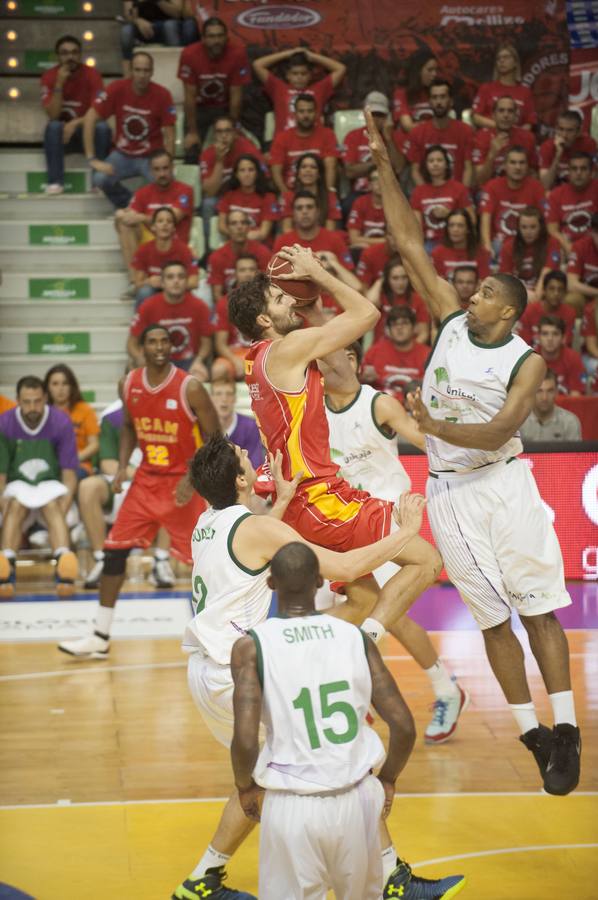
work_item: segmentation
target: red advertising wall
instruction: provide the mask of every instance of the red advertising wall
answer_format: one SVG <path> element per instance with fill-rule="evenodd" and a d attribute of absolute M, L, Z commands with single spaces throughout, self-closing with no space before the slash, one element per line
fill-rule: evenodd
<path fill-rule="evenodd" d="M 571 51 L 571 59 L 569 93 L 570 106 L 576 109 L 583 115 L 586 131 L 590 130 L 592 111 L 598 102 L 598 49 L 575 49 Z"/>

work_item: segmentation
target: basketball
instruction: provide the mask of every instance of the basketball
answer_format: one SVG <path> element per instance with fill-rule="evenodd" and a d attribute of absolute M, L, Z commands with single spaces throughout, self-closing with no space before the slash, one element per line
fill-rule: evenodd
<path fill-rule="evenodd" d="M 319 286 L 310 278 L 284 279 L 279 280 L 276 276 L 280 274 L 292 274 L 294 270 L 292 264 L 287 260 L 276 254 L 270 261 L 267 268 L 267 272 L 273 284 L 294 298 L 297 306 L 304 306 L 309 305 L 317 299 L 320 293 Z"/>

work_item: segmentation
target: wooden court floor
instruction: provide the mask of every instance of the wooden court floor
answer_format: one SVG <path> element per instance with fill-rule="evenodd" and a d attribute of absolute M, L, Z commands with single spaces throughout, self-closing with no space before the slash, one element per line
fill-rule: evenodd
<path fill-rule="evenodd" d="M 52 644 L 3 644 L 0 660 L 0 879 L 44 900 L 167 900 L 174 886 L 190 871 L 209 840 L 232 784 L 227 753 L 207 734 L 187 692 L 184 659 L 175 640 L 114 641 L 109 661 L 78 663 L 58 653 Z M 569 631 L 578 712 L 584 739 L 582 784 L 574 795 L 560 799 L 541 794 L 536 764 L 517 740 L 513 721 L 485 660 L 480 635 L 475 632 L 445 632 L 432 635 L 439 649 L 473 698 L 453 741 L 438 747 L 425 747 L 420 738 L 399 784 L 390 824 L 396 846 L 423 876 L 465 872 L 469 884 L 460 896 L 474 900 L 536 900 L 548 898 L 595 900 L 598 896 L 598 631 Z M 387 638 L 382 649 L 423 734 L 432 697 L 425 678 L 397 642 Z M 257 891 L 257 835 L 256 831 L 230 864 L 230 886 Z M 543 722 L 551 723 L 536 664 L 529 661 L 530 680 Z"/>

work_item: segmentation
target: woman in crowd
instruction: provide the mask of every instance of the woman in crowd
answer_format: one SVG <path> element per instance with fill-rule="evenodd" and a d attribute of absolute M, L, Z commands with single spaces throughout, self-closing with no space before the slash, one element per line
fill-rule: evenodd
<path fill-rule="evenodd" d="M 279 219 L 279 209 L 275 195 L 269 190 L 267 180 L 256 157 L 250 154 L 244 154 L 239 157 L 234 166 L 232 175 L 227 184 L 227 190 L 220 196 L 217 207 L 218 213 L 218 226 L 222 235 L 228 238 L 227 213 L 239 210 L 246 214 L 252 223 L 248 236 L 250 240 L 266 242 L 272 237 L 273 223 Z"/>
<path fill-rule="evenodd" d="M 466 265 L 476 268 L 479 280 L 487 277 L 490 273 L 490 253 L 480 246 L 474 221 L 466 209 L 456 209 L 446 217 L 446 228 L 442 244 L 437 245 L 432 251 L 431 256 L 437 271 L 440 276 L 451 281 L 454 269 L 458 266 Z"/>
<path fill-rule="evenodd" d="M 282 233 L 292 229 L 292 204 L 295 193 L 301 190 L 307 190 L 316 197 L 319 213 L 320 225 L 330 230 L 334 230 L 337 224 L 343 217 L 336 192 L 326 188 L 324 165 L 322 159 L 313 153 L 304 153 L 296 162 L 296 177 L 294 189 L 287 191 L 282 195 L 280 215 Z"/>
<path fill-rule="evenodd" d="M 64 364 L 56 364 L 47 371 L 44 381 L 44 386 L 48 399 L 48 403 L 65 412 L 71 420 L 75 431 L 80 469 L 79 478 L 85 477 L 93 472 L 92 459 L 99 449 L 99 424 L 92 406 L 83 400 L 77 378 L 71 368 Z"/>
<path fill-rule="evenodd" d="M 430 321 L 426 306 L 422 298 L 413 289 L 402 263 L 400 256 L 396 255 L 386 263 L 381 277 L 377 279 L 367 293 L 368 298 L 381 312 L 381 316 L 375 328 L 374 335 L 374 342 L 384 336 L 387 317 L 390 310 L 395 306 L 408 307 L 414 311 L 416 317 L 415 338 L 417 343 L 427 343 L 430 331 L 429 325 Z"/>
<path fill-rule="evenodd" d="M 506 239 L 502 245 L 499 261 L 499 271 L 511 273 L 521 279 L 527 288 L 529 301 L 540 300 L 544 276 L 551 270 L 559 269 L 561 262 L 560 246 L 555 237 L 548 234 L 545 220 L 541 211 L 534 207 L 526 207 L 520 212 L 516 234 Z"/>
<path fill-rule="evenodd" d="M 475 222 L 475 212 L 469 191 L 464 185 L 452 178 L 451 160 L 445 148 L 438 144 L 430 146 L 426 151 L 422 167 L 424 184 L 416 186 L 410 197 L 410 203 L 422 227 L 428 252 L 444 238 L 447 218 L 454 209 L 466 209 L 473 222 Z"/>
<path fill-rule="evenodd" d="M 162 290 L 162 267 L 169 262 L 181 262 L 187 268 L 187 289 L 197 288 L 199 278 L 198 269 L 189 246 L 176 235 L 176 220 L 173 210 L 169 207 L 159 207 L 153 212 L 151 230 L 155 239 L 140 245 L 134 255 L 131 264 L 136 292 L 136 309 L 140 306 L 145 299 Z"/>
<path fill-rule="evenodd" d="M 517 105 L 519 116 L 516 124 L 520 127 L 530 129 L 535 125 L 537 120 L 532 93 L 529 88 L 521 83 L 521 64 L 518 52 L 514 45 L 507 42 L 498 47 L 495 59 L 493 81 L 481 85 L 474 99 L 472 108 L 474 125 L 479 128 L 495 128 L 495 122 L 492 114 L 496 100 L 505 96 L 511 97 Z"/>
<path fill-rule="evenodd" d="M 410 58 L 407 69 L 407 82 L 405 86 L 400 86 L 395 89 L 393 96 L 393 121 L 406 133 L 410 132 L 414 126 L 423 120 L 432 116 L 432 112 L 429 102 L 429 87 L 438 74 L 438 62 L 431 50 L 425 49 L 415 54 Z"/>

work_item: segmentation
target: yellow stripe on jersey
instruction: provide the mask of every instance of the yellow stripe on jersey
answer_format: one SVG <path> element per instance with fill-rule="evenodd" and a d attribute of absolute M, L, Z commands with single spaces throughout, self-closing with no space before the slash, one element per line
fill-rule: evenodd
<path fill-rule="evenodd" d="M 358 501 L 344 502 L 335 493 L 328 493 L 328 486 L 327 482 L 320 482 L 305 489 L 310 505 L 314 506 L 324 517 L 330 521 L 336 521 L 345 522 L 349 521 L 358 515 L 362 508 L 362 503 Z"/>
<path fill-rule="evenodd" d="M 298 395 L 283 395 L 289 409 L 291 417 L 290 432 L 287 441 L 287 448 L 291 469 L 291 478 L 301 470 L 304 474 L 304 478 L 308 478 L 314 475 L 302 454 L 300 441 L 301 433 L 307 400 L 307 392 L 303 391 Z"/>
<path fill-rule="evenodd" d="M 204 443 L 197 421 L 192 428 L 192 435 L 196 449 L 199 449 Z"/>

